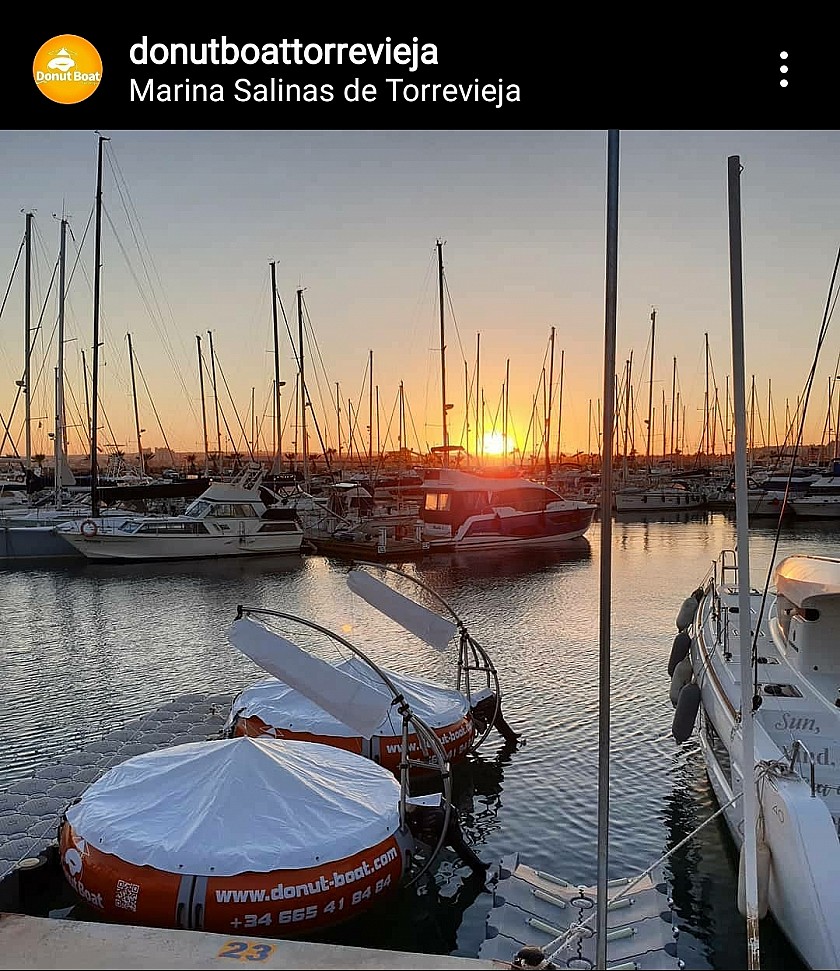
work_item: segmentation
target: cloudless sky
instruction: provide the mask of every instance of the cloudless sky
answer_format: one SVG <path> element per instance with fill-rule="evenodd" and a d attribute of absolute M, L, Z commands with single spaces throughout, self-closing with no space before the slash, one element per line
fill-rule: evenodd
<path fill-rule="evenodd" d="M 556 434 L 561 352 L 564 362 L 562 446 L 566 453 L 597 447 L 587 416 L 596 412 L 603 384 L 607 131 L 106 131 L 102 253 L 102 404 L 108 423 L 100 438 L 135 450 L 126 332 L 133 336 L 144 445 L 202 451 L 196 335 L 213 334 L 220 401 L 235 443 L 251 430 L 251 388 L 264 441 L 271 442 L 272 327 L 269 261 L 277 261 L 277 284 L 293 335 L 297 341 L 296 289 L 302 286 L 311 341 L 306 353 L 307 380 L 315 414 L 334 446 L 336 381 L 345 423 L 350 400 L 367 445 L 369 353 L 379 394 L 381 440 L 395 447 L 398 382 L 404 381 L 409 444 L 434 445 L 442 440 L 436 239 L 442 239 L 446 281 L 446 361 L 451 441 L 463 441 L 466 378 L 473 384 L 478 333 L 486 431 L 501 426 L 501 392 L 509 359 L 511 436 L 523 448 L 536 394 L 542 423 L 541 369 L 548 368 L 549 329 L 556 327 L 552 451 Z M 755 374 L 760 421 L 765 424 L 770 396 L 779 430 L 803 389 L 812 362 L 840 237 L 840 134 L 836 131 L 621 131 L 620 135 L 617 371 L 632 354 L 637 450 L 644 452 L 643 419 L 647 416 L 652 308 L 657 311 L 654 356 L 655 435 L 661 452 L 662 393 L 670 420 L 674 357 L 689 452 L 698 448 L 705 393 L 705 333 L 721 404 L 731 370 L 726 167 L 729 154 L 741 156 L 747 381 Z M 80 422 L 84 406 L 81 350 L 91 363 L 93 258 L 91 216 L 95 190 L 97 135 L 91 131 L 31 131 L 0 133 L 2 288 L 13 282 L 0 319 L 0 412 L 7 421 L 24 364 L 23 264 L 12 278 L 28 210 L 34 210 L 33 329 L 45 307 L 33 350 L 33 451 L 51 452 L 56 301 L 47 288 L 58 251 L 60 213 L 70 217 L 68 268 L 81 252 L 68 292 L 66 357 L 70 423 Z M 820 442 L 840 344 L 831 325 L 820 359 L 806 439 Z M 282 319 L 281 371 L 287 445 L 292 438 L 295 363 Z M 216 437 L 210 386 L 206 386 L 211 443 Z M 22 451 L 20 404 L 11 428 Z"/>

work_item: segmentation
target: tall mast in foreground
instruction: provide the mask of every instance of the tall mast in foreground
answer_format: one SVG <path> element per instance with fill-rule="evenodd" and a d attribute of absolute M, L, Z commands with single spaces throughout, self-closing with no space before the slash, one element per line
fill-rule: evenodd
<path fill-rule="evenodd" d="M 609 836 L 610 661 L 612 501 L 613 427 L 614 417 L 617 294 L 619 130 L 608 130 L 608 163 L 606 249 L 604 396 L 603 422 L 600 559 L 599 710 L 598 833 L 596 937 L 596 965 L 600 970 L 607 967 L 607 943 Z"/>
<path fill-rule="evenodd" d="M 107 139 L 100 134 L 98 144 L 97 181 L 95 207 L 95 240 L 94 263 L 93 314 L 93 349 L 90 442 L 91 446 L 90 465 L 91 515 L 94 519 L 99 516 L 97 441 L 98 413 L 99 359 L 100 335 L 99 336 L 101 276 L 101 232 L 103 145 Z"/>
<path fill-rule="evenodd" d="M 747 933 L 747 967 L 751 970 L 760 968 L 756 829 L 757 817 L 757 795 L 755 779 L 753 689 L 747 469 L 745 370 L 741 228 L 740 178 L 741 167 L 739 156 L 729 156 L 728 162 L 729 239 L 734 416 L 735 428 L 735 464 L 740 663 L 741 702 L 740 723 L 743 750 L 742 761 L 744 820 L 745 889 Z"/>

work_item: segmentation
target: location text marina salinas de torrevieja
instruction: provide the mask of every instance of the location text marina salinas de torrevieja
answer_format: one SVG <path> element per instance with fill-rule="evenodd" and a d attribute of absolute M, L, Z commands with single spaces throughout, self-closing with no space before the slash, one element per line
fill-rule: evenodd
<path fill-rule="evenodd" d="M 342 100 L 348 103 L 371 104 L 382 98 L 405 104 L 469 102 L 491 104 L 498 108 L 521 100 L 520 86 L 500 78 L 489 80 L 419 82 L 409 77 L 421 68 L 439 67 L 437 44 L 422 42 L 417 36 L 399 42 L 390 37 L 374 42 L 311 42 L 285 39 L 270 43 L 235 43 L 224 37 L 196 43 L 159 43 L 144 37 L 131 46 L 129 55 L 132 65 L 153 69 L 157 67 L 225 67 L 241 69 L 249 67 L 336 68 L 395 68 L 394 75 L 376 83 L 348 76 L 346 80 L 320 83 L 275 77 L 257 79 L 239 76 L 227 82 L 201 80 L 194 71 L 192 78 L 158 80 L 152 76 L 130 78 L 130 101 L 156 103 L 189 102 L 222 103 L 226 101 L 261 103 L 302 104 L 327 103 Z"/>

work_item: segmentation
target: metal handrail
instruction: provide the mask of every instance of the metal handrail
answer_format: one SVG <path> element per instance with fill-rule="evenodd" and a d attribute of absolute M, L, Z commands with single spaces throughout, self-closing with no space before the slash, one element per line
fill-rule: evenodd
<path fill-rule="evenodd" d="M 737 558 L 737 554 L 735 550 L 726 549 L 721 552 L 719 558 L 721 570 L 721 575 L 720 580 L 722 584 L 726 582 L 727 573 L 733 574 L 733 583 L 737 583 L 738 571 Z M 731 556 L 731 562 L 728 561 Z"/>
<path fill-rule="evenodd" d="M 401 759 L 399 764 L 401 793 L 399 805 L 400 827 L 404 832 L 407 828 L 408 799 L 410 792 L 410 768 L 414 766 L 435 770 L 439 773 L 441 779 L 444 816 L 440 834 L 429 856 L 416 872 L 406 881 L 409 887 L 427 872 L 444 847 L 453 810 L 452 797 L 452 780 L 449 762 L 442 744 L 436 734 L 426 722 L 414 713 L 398 687 L 387 673 L 359 648 L 337 633 L 312 621 L 281 611 L 266 608 L 237 605 L 237 620 L 252 614 L 270 616 L 300 624 L 323 634 L 345 647 L 369 667 L 381 680 L 393 697 L 392 703 L 402 717 Z M 413 727 L 421 752 L 431 754 L 428 763 L 410 759 L 409 734 L 409 724 Z"/>
<path fill-rule="evenodd" d="M 455 623 L 459 632 L 459 651 L 456 681 L 456 690 L 465 693 L 468 702 L 472 705 L 472 692 L 470 684 L 470 671 L 475 671 L 484 675 L 486 687 L 490 689 L 495 697 L 494 713 L 486 721 L 484 729 L 478 738 L 473 740 L 471 751 L 476 752 L 489 735 L 501 712 L 502 690 L 497 670 L 485 648 L 470 634 L 464 622 L 451 605 L 436 591 L 419 578 L 394 567 L 380 563 L 361 560 L 353 562 L 356 567 L 372 567 L 402 577 L 415 583 L 432 596 L 445 612 L 451 616 Z"/>
<path fill-rule="evenodd" d="M 813 755 L 800 738 L 797 738 L 794 742 L 790 757 L 790 761 L 788 770 L 792 773 L 796 764 L 796 757 L 800 749 L 805 754 L 810 765 L 810 789 L 812 798 L 816 798 L 815 767 L 815 760 Z"/>

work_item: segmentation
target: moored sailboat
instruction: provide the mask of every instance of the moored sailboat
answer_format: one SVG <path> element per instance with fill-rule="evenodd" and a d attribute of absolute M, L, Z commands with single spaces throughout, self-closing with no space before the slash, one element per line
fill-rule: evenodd
<path fill-rule="evenodd" d="M 669 663 L 675 707 L 673 734 L 679 744 L 690 738 L 699 715 L 699 739 L 710 782 L 742 859 L 738 905 L 747 922 L 749 968 L 758 967 L 759 919 L 769 911 L 809 968 L 840 968 L 840 859 L 837 748 L 840 743 L 840 710 L 836 684 L 840 669 L 840 608 L 840 560 L 820 557 L 789 556 L 772 573 L 776 589 L 770 610 L 765 612 L 766 593 L 751 587 L 749 557 L 746 415 L 740 274 L 739 159 L 729 159 L 730 231 L 733 301 L 733 369 L 736 385 L 736 485 L 738 550 L 724 550 L 694 594 L 685 601 L 677 617 L 678 632 Z"/>

